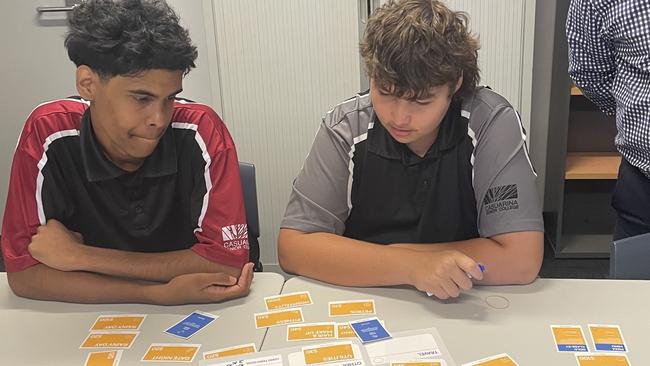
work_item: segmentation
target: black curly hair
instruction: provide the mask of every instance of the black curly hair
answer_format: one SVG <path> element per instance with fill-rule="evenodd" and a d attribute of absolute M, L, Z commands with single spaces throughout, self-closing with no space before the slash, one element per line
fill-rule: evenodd
<path fill-rule="evenodd" d="M 119 75 L 128 76 L 136 75 L 143 71 L 153 69 L 182 70 L 185 75 L 193 68 L 198 54 L 196 48 L 191 42 L 188 31 L 179 24 L 179 16 L 162 0 L 87 0 L 75 8 L 70 17 L 70 30 L 65 39 L 65 44 L 69 57 L 77 66 L 85 65 L 91 68 L 103 78 L 108 78 Z"/>

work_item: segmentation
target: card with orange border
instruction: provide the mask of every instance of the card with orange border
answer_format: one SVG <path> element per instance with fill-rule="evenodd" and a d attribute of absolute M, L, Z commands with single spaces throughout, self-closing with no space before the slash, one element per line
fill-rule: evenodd
<path fill-rule="evenodd" d="M 371 300 L 362 300 L 340 301 L 332 301 L 328 303 L 329 313 L 330 317 L 346 316 L 351 315 L 364 315 L 375 314 L 375 304 L 374 300 L 370 299 Z"/>
<path fill-rule="evenodd" d="M 257 329 L 261 328 L 270 327 L 295 323 L 300 323 L 304 321 L 302 310 L 300 307 L 296 309 L 292 309 L 275 311 L 260 313 L 255 313 L 254 315 L 255 325 Z"/>
<path fill-rule="evenodd" d="M 138 330 L 147 316 L 143 314 L 115 314 L 113 315 L 100 315 L 91 326 L 90 331 L 105 330 Z"/>
<path fill-rule="evenodd" d="M 82 343 L 80 347 L 82 349 L 90 348 L 94 349 L 101 348 L 117 348 L 126 349 L 130 348 L 139 334 L 139 332 L 127 331 L 96 331 L 90 333 Z"/>
<path fill-rule="evenodd" d="M 265 297 L 264 299 L 267 310 L 270 311 L 283 309 L 300 307 L 305 305 L 309 305 L 313 304 L 310 294 L 307 290 L 303 292 L 298 292 L 274 296 Z"/>
<path fill-rule="evenodd" d="M 198 351 L 201 346 L 200 344 L 187 344 L 165 343 L 155 343 L 150 345 L 141 360 L 143 362 L 192 362 Z"/>
<path fill-rule="evenodd" d="M 257 352 L 256 346 L 253 342 L 248 344 L 246 344 L 235 346 L 214 350 L 203 352 L 203 359 L 208 360 L 239 355 L 249 354 Z"/>
<path fill-rule="evenodd" d="M 90 352 L 87 357 L 84 366 L 118 366 L 122 355 L 123 350 L 115 350 L 111 351 Z"/>

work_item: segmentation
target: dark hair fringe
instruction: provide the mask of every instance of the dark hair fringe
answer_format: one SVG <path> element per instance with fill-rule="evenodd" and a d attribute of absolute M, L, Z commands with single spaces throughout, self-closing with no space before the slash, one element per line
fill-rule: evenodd
<path fill-rule="evenodd" d="M 77 66 L 86 65 L 104 78 L 120 75 L 136 75 L 143 71 L 153 69 L 182 70 L 185 75 L 195 66 L 195 61 L 198 55 L 197 49 L 191 42 L 188 31 L 179 24 L 179 16 L 162 0 L 88 0 L 76 7 L 70 16 L 69 23 L 71 28 L 66 37 L 65 42 L 69 57 Z"/>

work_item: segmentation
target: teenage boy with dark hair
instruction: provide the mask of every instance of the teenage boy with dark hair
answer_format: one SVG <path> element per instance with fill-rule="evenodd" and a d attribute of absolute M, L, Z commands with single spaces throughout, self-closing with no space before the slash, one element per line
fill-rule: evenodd
<path fill-rule="evenodd" d="M 368 20 L 361 51 L 370 81 L 370 91 L 343 102 L 325 115 L 310 152 L 294 184 L 278 239 L 280 263 L 286 271 L 341 285 L 353 286 L 410 285 L 444 299 L 457 296 L 474 284 L 526 284 L 536 279 L 543 256 L 543 226 L 533 170 L 526 151 L 524 130 L 514 109 L 503 97 L 488 89 L 476 87 L 479 76 L 477 61 L 478 40 L 468 31 L 466 15 L 448 9 L 442 2 L 434 0 L 389 1 Z M 479 264 L 487 268 L 483 274 Z"/>
<path fill-rule="evenodd" d="M 247 295 L 252 279 L 252 263 L 248 263 L 248 241 L 236 150 L 230 135 L 217 114 L 208 106 L 176 100 L 176 95 L 182 91 L 182 79 L 195 65 L 197 51 L 173 10 L 163 0 L 89 0 L 75 8 L 70 19 L 71 30 L 64 41 L 70 58 L 76 65 L 76 87 L 82 99 L 72 98 L 45 103 L 37 107 L 27 119 L 14 156 L 7 203 L 2 230 L 2 248 L 10 286 L 17 295 L 37 299 L 90 303 L 130 302 L 168 304 L 216 302 Z"/>

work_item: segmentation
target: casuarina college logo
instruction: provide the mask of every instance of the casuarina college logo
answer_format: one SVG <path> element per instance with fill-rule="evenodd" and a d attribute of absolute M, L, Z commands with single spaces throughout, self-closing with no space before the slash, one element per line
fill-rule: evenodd
<path fill-rule="evenodd" d="M 519 208 L 517 198 L 518 200 L 518 193 L 516 183 L 511 185 L 506 185 L 490 188 L 484 198 L 483 202 L 485 206 L 487 215 L 497 212 L 506 211 Z"/>
<path fill-rule="evenodd" d="M 247 224 L 236 224 L 228 226 L 222 228 L 222 238 L 224 243 L 224 247 L 230 250 L 247 249 L 249 248 L 247 228 Z"/>

